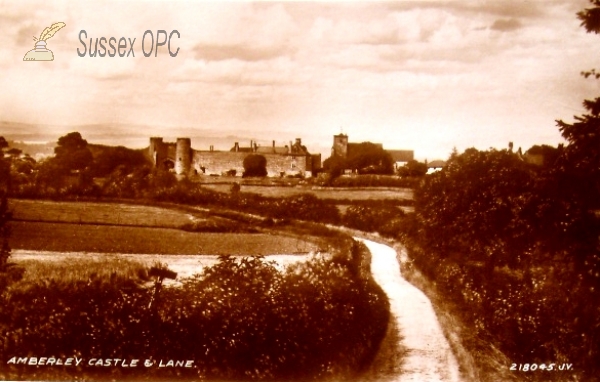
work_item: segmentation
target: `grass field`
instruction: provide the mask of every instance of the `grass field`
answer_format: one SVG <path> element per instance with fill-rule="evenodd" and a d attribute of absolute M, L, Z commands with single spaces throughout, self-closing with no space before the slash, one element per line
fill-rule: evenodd
<path fill-rule="evenodd" d="M 113 225 L 122 225 L 177 228 L 196 220 L 202 212 L 192 215 L 178 210 L 148 206 L 113 203 L 69 202 L 60 202 L 41 200 L 28 200 L 10 199 L 10 206 L 15 220 L 57 222 L 82 223 L 91 223 Z"/>
<path fill-rule="evenodd" d="M 110 280 L 115 277 L 119 277 L 123 279 L 135 279 L 141 276 L 146 276 L 146 264 L 135 260 L 112 256 L 104 258 L 93 257 L 85 258 L 73 256 L 56 256 L 55 261 L 41 260 L 37 259 L 17 260 L 18 265 L 25 268 L 24 276 L 14 287 L 18 288 L 25 285 L 32 285 L 51 282 L 58 282 L 68 284 L 74 283 L 80 281 L 88 281 L 91 277 L 95 277 L 106 280 Z"/>
<path fill-rule="evenodd" d="M 256 255 L 300 253 L 318 250 L 316 245 L 300 239 L 261 233 L 254 234 L 238 233 L 197 233 L 168 228 L 135 227 L 85 224 L 11 221 L 12 233 L 10 244 L 13 249 L 22 249 L 64 252 L 130 253 L 147 254 L 180 254 L 184 255 L 205 254 L 242 255 Z"/>
<path fill-rule="evenodd" d="M 54 252 L 22 250 L 15 250 L 11 258 L 14 263 L 25 269 L 24 277 L 15 287 L 51 282 L 52 281 L 68 283 L 73 283 L 79 281 L 87 281 L 93 277 L 108 280 L 118 277 L 122 279 L 140 279 L 144 281 L 155 280 L 147 276 L 147 269 L 160 263 L 178 274 L 175 280 L 165 280 L 165 285 L 171 285 L 180 286 L 183 279 L 203 272 L 206 267 L 210 267 L 219 263 L 219 257 L 214 255 L 188 255 L 112 254 L 84 254 L 73 252 Z M 312 257 L 311 255 L 279 254 L 265 256 L 265 260 L 273 265 L 282 272 L 288 265 L 306 261 Z"/>
<path fill-rule="evenodd" d="M 397 188 L 399 189 L 385 188 L 353 189 L 311 188 L 301 187 L 266 186 L 245 185 L 241 185 L 241 192 L 253 193 L 268 197 L 286 197 L 308 193 L 312 194 L 322 199 L 341 200 L 412 200 L 413 191 L 411 189 Z M 221 192 L 230 192 L 230 184 L 208 184 L 201 187 Z"/>

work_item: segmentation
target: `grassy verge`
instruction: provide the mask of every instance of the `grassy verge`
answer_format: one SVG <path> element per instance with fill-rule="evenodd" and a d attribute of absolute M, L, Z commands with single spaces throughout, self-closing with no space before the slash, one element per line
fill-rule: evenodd
<path fill-rule="evenodd" d="M 519 377 L 509 370 L 512 361 L 507 358 L 502 352 L 488 342 L 474 335 L 473 329 L 461 319 L 462 313 L 462 308 L 445 300 L 437 290 L 436 283 L 428 279 L 415 267 L 407 256 L 404 247 L 398 243 L 393 243 L 401 267 L 401 271 L 404 278 L 428 296 L 435 311 L 443 331 L 457 359 L 461 375 L 466 382 L 494 382 L 498 381 L 515 382 L 528 380 Z"/>
<path fill-rule="evenodd" d="M 402 371 L 403 358 L 407 355 L 408 350 L 401 345 L 402 336 L 395 320 L 391 319 L 388 324 L 385 336 L 373 361 L 370 365 L 354 382 L 390 382 L 395 381 Z"/>
<path fill-rule="evenodd" d="M 405 247 L 397 241 L 385 238 L 376 233 L 369 233 L 348 228 L 340 229 L 350 235 L 386 244 L 393 247 L 396 251 L 402 275 L 405 279 L 423 292 L 430 300 L 444 334 L 450 345 L 459 365 L 459 371 L 464 382 L 489 382 L 504 381 L 508 382 L 527 381 L 522 375 L 518 376 L 509 370 L 511 362 L 506 356 L 488 342 L 473 335 L 473 331 L 461 318 L 461 307 L 450 304 L 442 298 L 442 294 L 437 291 L 435 282 L 428 279 L 416 268 L 412 264 L 411 259 L 407 257 Z"/>

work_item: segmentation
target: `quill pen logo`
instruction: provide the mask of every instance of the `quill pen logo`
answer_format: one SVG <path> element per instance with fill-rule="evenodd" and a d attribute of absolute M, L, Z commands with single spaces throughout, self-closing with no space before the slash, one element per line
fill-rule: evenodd
<path fill-rule="evenodd" d="M 63 22 L 57 22 L 48 27 L 44 29 L 39 38 L 34 37 L 35 45 L 35 49 L 31 50 L 24 55 L 23 61 L 53 61 L 54 59 L 53 52 L 46 47 L 47 43 L 45 42 L 52 37 L 57 32 L 61 29 L 67 25 Z"/>

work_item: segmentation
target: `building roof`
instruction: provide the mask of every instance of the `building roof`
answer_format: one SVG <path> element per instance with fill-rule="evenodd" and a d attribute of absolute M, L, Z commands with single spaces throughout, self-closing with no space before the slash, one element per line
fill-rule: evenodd
<path fill-rule="evenodd" d="M 407 162 L 414 159 L 414 151 L 412 150 L 386 150 L 390 155 L 395 162 Z"/>
<path fill-rule="evenodd" d="M 445 161 L 441 160 L 434 160 L 430 162 L 428 162 L 428 168 L 441 168 L 445 166 L 446 165 Z"/>
<path fill-rule="evenodd" d="M 287 146 L 274 146 L 276 147 L 270 146 L 260 146 L 256 149 L 256 153 L 263 154 L 287 154 L 289 150 Z"/>

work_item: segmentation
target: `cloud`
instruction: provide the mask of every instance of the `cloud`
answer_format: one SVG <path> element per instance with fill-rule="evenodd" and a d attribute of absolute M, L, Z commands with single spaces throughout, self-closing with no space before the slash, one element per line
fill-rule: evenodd
<path fill-rule="evenodd" d="M 298 73 L 293 62 L 288 58 L 284 57 L 280 57 L 275 59 L 255 61 L 226 60 L 214 61 L 201 61 L 190 59 L 186 60 L 180 67 L 173 71 L 169 78 L 171 81 L 180 82 L 202 82 L 213 85 L 236 86 L 253 86 L 257 87 L 264 86 L 268 86 L 291 85 L 300 81 L 301 76 Z"/>
<path fill-rule="evenodd" d="M 252 62 L 272 59 L 289 54 L 293 51 L 293 46 L 299 32 L 295 25 L 295 21 L 281 4 L 237 3 L 225 9 L 213 12 L 218 23 L 211 24 L 212 28 L 200 31 L 196 38 L 196 42 L 192 47 L 196 60 L 219 61 L 234 59 Z"/>
<path fill-rule="evenodd" d="M 555 3 L 551 1 L 546 2 L 526 1 L 509 1 L 504 0 L 500 1 L 412 1 L 390 2 L 385 4 L 390 10 L 403 11 L 417 9 L 443 9 L 458 14 L 462 14 L 466 16 L 477 14 L 484 14 L 502 17 L 511 17 L 534 18 L 543 16 L 546 12 L 546 8 Z"/>
<path fill-rule="evenodd" d="M 523 26 L 521 22 L 517 19 L 512 18 L 510 19 L 499 19 L 494 22 L 491 27 L 492 30 L 495 30 L 503 32 L 513 31 L 519 29 Z"/>
<path fill-rule="evenodd" d="M 272 59 L 281 56 L 285 55 L 285 51 L 278 47 L 259 47 L 240 44 L 233 45 L 199 44 L 193 47 L 196 59 L 210 61 L 222 61 L 232 59 L 236 59 L 244 61 L 260 61 Z"/>

